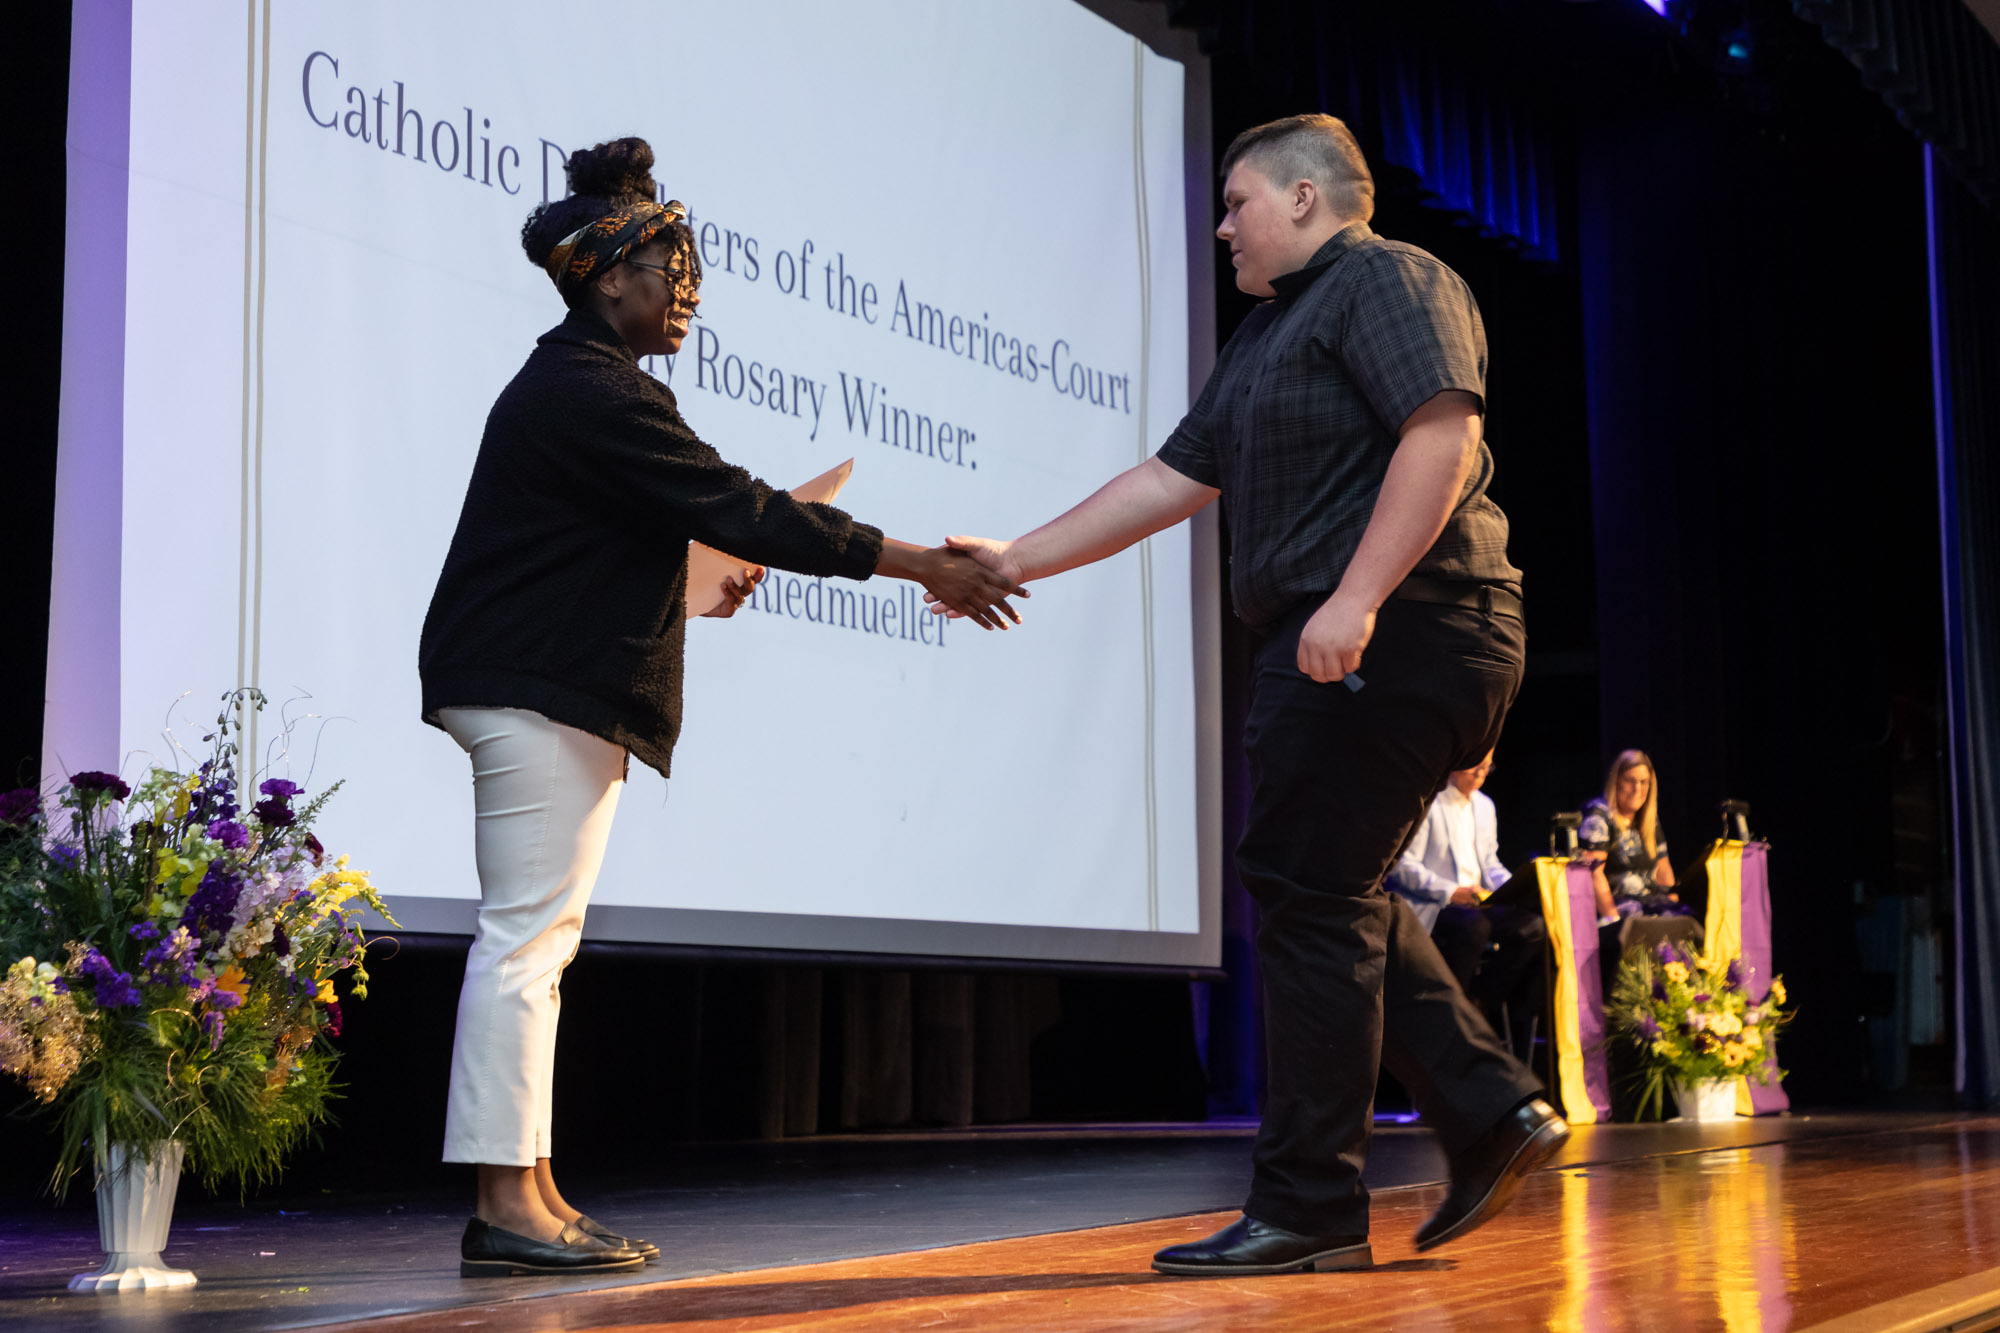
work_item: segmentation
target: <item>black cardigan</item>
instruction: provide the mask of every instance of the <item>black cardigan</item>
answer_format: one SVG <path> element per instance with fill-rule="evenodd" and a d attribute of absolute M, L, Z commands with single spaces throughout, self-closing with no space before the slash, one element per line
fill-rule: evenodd
<path fill-rule="evenodd" d="M 424 720 L 438 726 L 438 710 L 452 706 L 525 709 L 613 742 L 666 775 L 680 724 L 689 539 L 697 539 L 746 560 L 807 574 L 867 579 L 880 556 L 882 533 L 833 507 L 795 500 L 725 461 L 685 425 L 671 390 L 643 370 L 619 335 L 595 313 L 575 311 L 545 335 L 490 411 L 460 518 L 423 627 L 419 656 Z"/>

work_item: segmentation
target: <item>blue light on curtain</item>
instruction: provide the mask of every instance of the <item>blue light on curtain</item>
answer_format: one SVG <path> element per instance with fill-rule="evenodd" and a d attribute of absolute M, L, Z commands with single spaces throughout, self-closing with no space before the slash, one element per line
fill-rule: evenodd
<path fill-rule="evenodd" d="M 1927 147 L 1925 157 L 1930 249 L 1933 360 L 1943 573 L 1951 862 L 1957 914 L 1958 978 L 1957 1085 L 1972 1106 L 2000 1106 L 2000 614 L 2000 412 L 2000 221 L 1987 214 Z"/>
<path fill-rule="evenodd" d="M 1425 190 L 1425 204 L 1458 215 L 1484 235 L 1517 247 L 1525 258 L 1552 264 L 1560 258 L 1552 168 L 1554 153 L 1533 110 L 1489 86 L 1480 75 L 1461 64 L 1452 49 L 1399 40 L 1379 43 L 1370 60 L 1376 93 L 1376 131 L 1385 160 L 1416 175 Z"/>
<path fill-rule="evenodd" d="M 1245 0 L 1216 22 L 1216 45 L 1248 59 L 1262 80 L 1304 109 L 1310 105 L 1348 121 L 1376 162 L 1412 172 L 1422 187 L 1424 204 L 1445 211 L 1531 260 L 1551 264 L 1561 259 L 1553 167 L 1559 159 L 1546 119 L 1518 92 L 1482 73 L 1488 53 L 1415 17 L 1398 18 L 1394 10 L 1331 5 L 1303 6 L 1295 0 Z"/>

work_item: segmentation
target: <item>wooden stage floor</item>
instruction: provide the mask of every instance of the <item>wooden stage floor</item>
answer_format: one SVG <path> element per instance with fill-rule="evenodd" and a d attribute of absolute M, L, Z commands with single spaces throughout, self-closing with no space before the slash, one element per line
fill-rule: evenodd
<path fill-rule="evenodd" d="M 338 1326 L 377 1333 L 474 1328 L 489 1333 L 589 1330 L 779 1330 L 1032 1329 L 1095 1330 L 1543 1329 L 1568 1330 L 1971 1330 L 2000 1326 L 2000 1116 L 1901 1120 L 1847 1134 L 1736 1146 L 1748 1123 L 1672 1151 L 1618 1154 L 1616 1130 L 1580 1133 L 1562 1159 L 1527 1182 L 1508 1213 L 1466 1239 L 1418 1258 L 1408 1238 L 1443 1194 L 1435 1185 L 1380 1192 L 1375 1199 L 1373 1270 L 1247 1279 L 1167 1279 L 1147 1269 L 1154 1248 L 1222 1226 L 1234 1213 L 1216 1213 L 807 1265 L 612 1288 L 488 1304 Z"/>

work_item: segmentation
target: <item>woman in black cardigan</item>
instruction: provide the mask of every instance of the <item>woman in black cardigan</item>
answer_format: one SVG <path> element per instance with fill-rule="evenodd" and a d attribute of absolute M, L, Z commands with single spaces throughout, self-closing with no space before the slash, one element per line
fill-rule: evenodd
<path fill-rule="evenodd" d="M 680 204 L 658 204 L 649 145 L 629 138 L 571 155 L 569 198 L 536 208 L 522 231 L 526 254 L 553 279 L 570 312 L 539 344 L 491 410 L 453 540 L 424 625 L 420 654 L 424 719 L 448 731 L 473 759 L 481 906 L 460 1002 L 450 1081 L 445 1160 L 478 1163 L 478 1204 L 461 1246 L 465 1276 L 635 1268 L 658 1253 L 586 1218 L 563 1199 L 550 1174 L 549 1111 L 560 975 L 574 953 L 630 754 L 666 774 L 680 719 L 688 541 L 697 539 L 750 560 L 814 576 L 904 577 L 988 629 L 1019 622 L 1005 597 L 1025 592 L 960 553 L 899 542 L 827 505 L 797 501 L 726 462 L 685 425 L 670 389 L 639 368 L 638 357 L 676 353 L 699 300 L 700 262 Z M 761 572 L 727 586 L 723 616 L 742 604 Z"/>

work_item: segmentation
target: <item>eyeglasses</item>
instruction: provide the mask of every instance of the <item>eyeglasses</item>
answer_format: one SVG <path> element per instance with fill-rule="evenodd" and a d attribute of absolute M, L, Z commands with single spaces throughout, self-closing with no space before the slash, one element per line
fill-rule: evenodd
<path fill-rule="evenodd" d="M 669 281 L 670 285 L 677 291 L 693 285 L 688 280 L 688 274 L 686 269 L 628 259 L 623 262 L 631 266 L 648 269 L 658 272 Z"/>

